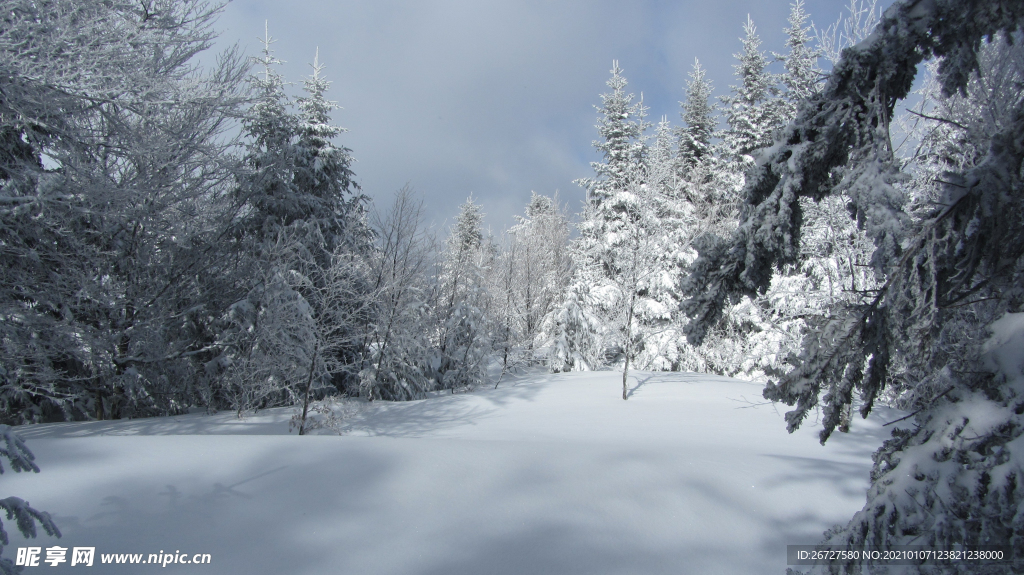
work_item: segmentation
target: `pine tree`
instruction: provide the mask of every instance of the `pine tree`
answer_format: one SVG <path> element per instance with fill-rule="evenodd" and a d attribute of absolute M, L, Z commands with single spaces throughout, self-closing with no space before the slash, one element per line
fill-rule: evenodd
<path fill-rule="evenodd" d="M 270 36 L 268 27 L 263 41 L 262 57 L 254 61 L 261 69 L 248 79 L 256 98 L 243 122 L 244 133 L 250 139 L 245 161 L 250 169 L 236 192 L 244 206 L 241 228 L 244 234 L 254 234 L 260 238 L 272 237 L 278 230 L 303 216 L 302 202 L 295 188 L 294 175 L 297 152 L 294 143 L 298 128 L 297 118 L 289 111 L 290 101 L 285 92 L 285 81 L 275 68 L 283 62 L 274 57 L 271 47 L 274 41 Z"/>
<path fill-rule="evenodd" d="M 784 95 L 785 101 L 789 104 L 785 112 L 785 117 L 792 117 L 800 103 L 807 100 L 821 89 L 822 72 L 817 65 L 817 58 L 821 55 L 821 51 L 812 48 L 810 44 L 812 38 L 809 33 L 812 27 L 804 27 L 809 17 L 804 9 L 803 0 L 797 0 L 791 7 L 791 11 L 788 19 L 789 27 L 784 30 L 787 36 L 786 45 L 789 50 L 787 54 L 772 54 L 776 60 L 783 62 L 785 69 L 782 80 L 786 88 Z"/>
<path fill-rule="evenodd" d="M 722 97 L 725 117 L 729 127 L 725 134 L 725 146 L 732 156 L 739 159 L 750 156 L 755 150 L 769 146 L 772 141 L 774 131 L 782 127 L 785 122 L 778 96 L 777 77 L 766 70 L 768 63 L 766 56 L 759 49 L 761 42 L 750 16 L 743 28 L 745 35 L 742 39 L 743 51 L 733 56 L 739 61 L 735 67 L 738 85 L 731 86 L 731 95 Z"/>
<path fill-rule="evenodd" d="M 631 104 L 634 96 L 625 92 L 626 83 L 617 62 L 613 62 L 612 77 L 607 83 L 613 92 L 601 95 L 603 106 L 598 109 L 601 114 L 597 128 L 603 139 L 594 141 L 593 146 L 604 155 L 605 162 L 592 163 L 597 178 L 580 179 L 576 182 L 587 189 L 587 198 L 580 230 L 580 253 L 586 253 L 601 268 L 600 275 L 609 278 L 617 266 L 609 249 L 608 240 L 629 226 L 628 206 L 634 201 L 628 189 L 634 184 L 633 178 L 641 177 L 646 148 L 643 137 L 648 125 L 645 119 L 646 108 L 641 103 Z M 590 268 L 589 263 L 581 268 Z"/>
<path fill-rule="evenodd" d="M 305 220 L 306 248 L 311 252 L 305 263 L 311 276 L 310 290 L 318 294 L 332 293 L 339 288 L 347 293 L 348 309 L 339 302 L 332 313 L 334 325 L 330 329 L 337 340 L 347 340 L 348 344 L 333 347 L 332 363 L 345 369 L 332 372 L 338 389 L 345 388 L 345 381 L 354 377 L 357 364 L 364 351 L 356 344 L 363 339 L 356 332 L 366 321 L 360 314 L 369 312 L 372 297 L 366 278 L 358 277 L 372 251 L 372 234 L 366 221 L 366 198 L 353 178 L 351 149 L 335 145 L 334 139 L 347 130 L 331 124 L 331 112 L 339 107 L 324 96 L 331 84 L 322 75 L 323 67 L 316 52 L 311 75 L 304 82 L 305 96 L 298 98 L 297 154 L 293 184 L 302 201 L 307 203 Z M 345 286 L 327 285 L 313 278 L 340 280 Z M 338 322 L 341 316 L 348 318 L 344 326 Z M 326 317 L 325 310 L 316 309 L 319 316 Z M 311 298 L 315 308 L 319 298 Z M 343 272 L 331 267 L 341 265 Z"/>
<path fill-rule="evenodd" d="M 641 102 L 633 103 L 634 95 L 626 93 L 627 80 L 623 77 L 617 61 L 613 61 L 612 76 L 607 83 L 612 92 L 601 95 L 602 105 L 596 108 L 601 114 L 597 128 L 601 139 L 593 142 L 594 147 L 602 154 L 604 161 L 591 163 L 597 177 L 577 180 L 578 184 L 587 189 L 587 202 L 597 207 L 618 190 L 624 189 L 628 183 L 630 175 L 642 159 L 644 153 L 643 134 L 649 126 L 644 119 L 646 109 Z"/>
<path fill-rule="evenodd" d="M 592 163 L 596 177 L 576 181 L 587 189 L 587 198 L 582 221 L 579 225 L 580 235 L 573 250 L 575 273 L 571 287 L 567 293 L 572 299 L 560 313 L 574 310 L 574 318 L 565 317 L 561 330 L 567 329 L 569 322 L 579 326 L 593 326 L 595 317 L 604 322 L 616 322 L 616 328 L 606 324 L 599 330 L 577 330 L 573 338 L 558 336 L 565 345 L 581 345 L 587 350 L 570 348 L 559 353 L 566 358 L 588 358 L 587 368 L 594 369 L 592 362 L 599 361 L 593 350 L 600 345 L 611 346 L 608 351 L 614 356 L 629 348 L 624 339 L 629 332 L 632 321 L 623 322 L 618 312 L 623 301 L 635 301 L 631 294 L 621 294 L 612 284 L 629 262 L 619 259 L 622 254 L 619 244 L 635 231 L 638 199 L 636 191 L 646 183 L 643 163 L 648 152 L 643 137 L 648 125 L 645 119 L 646 108 L 640 103 L 632 104 L 634 96 L 625 92 L 627 83 L 617 62 L 613 62 L 612 77 L 607 83 L 612 92 L 601 95 L 602 106 L 597 108 L 601 114 L 597 128 L 602 139 L 594 141 L 594 146 L 604 157 L 605 161 Z M 582 341 L 583 335 L 594 336 L 591 341 Z M 597 342 L 609 334 L 612 339 Z M 580 368 L 585 364 L 573 360 Z"/>
<path fill-rule="evenodd" d="M 306 96 L 298 98 L 297 161 L 294 184 L 304 202 L 310 202 L 309 217 L 318 221 L 326 241 L 327 252 L 341 246 L 365 253 L 369 237 L 362 218 L 365 197 L 356 194 L 360 188 L 353 178 L 351 149 L 334 145 L 334 139 L 346 130 L 331 124 L 330 113 L 337 108 L 337 104 L 326 99 L 325 94 L 331 83 L 321 76 L 324 66 L 320 64 L 317 51 L 311 76 L 304 81 Z"/>
<path fill-rule="evenodd" d="M 29 503 L 17 497 L 11 496 L 0 500 L 0 510 L 4 511 L 8 520 L 14 519 L 20 533 L 27 538 L 34 538 L 37 534 L 36 524 L 38 523 L 49 536 L 62 537 L 60 532 L 49 513 L 39 511 L 31 507 Z M 35 457 L 25 444 L 24 440 L 7 425 L 0 424 L 0 436 L 4 440 L 0 446 L 0 456 L 8 460 L 11 468 L 16 472 L 29 471 L 37 473 L 41 471 L 34 461 Z M 0 557 L 0 573 L 7 575 L 16 575 L 24 570 L 15 564 L 9 559 Z M 0 521 L 0 554 L 9 542 L 8 535 Z M 0 475 L 4 470 L 0 464 Z"/>
<path fill-rule="evenodd" d="M 700 66 L 699 60 L 695 59 L 693 70 L 689 73 L 690 79 L 687 83 L 685 101 L 680 103 L 682 110 L 680 114 L 685 126 L 678 131 L 679 155 L 685 167 L 693 169 L 697 163 L 709 158 L 713 154 L 712 141 L 717 131 L 717 121 L 715 117 L 715 109 L 711 101 L 713 90 L 711 83 L 706 78 L 706 70 Z"/>

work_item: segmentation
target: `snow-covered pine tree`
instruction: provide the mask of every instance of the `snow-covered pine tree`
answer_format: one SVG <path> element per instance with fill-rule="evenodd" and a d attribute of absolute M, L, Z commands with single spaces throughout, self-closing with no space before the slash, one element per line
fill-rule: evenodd
<path fill-rule="evenodd" d="M 679 145 L 678 156 L 684 168 L 690 171 L 697 164 L 713 155 L 712 141 L 717 131 L 716 111 L 711 99 L 714 90 L 710 82 L 706 77 L 706 70 L 700 65 L 699 60 L 695 59 L 693 69 L 689 74 L 690 79 L 685 88 L 687 97 L 680 104 L 682 109 L 680 115 L 685 125 L 677 130 Z"/>
<path fill-rule="evenodd" d="M 339 289 L 347 295 L 348 307 L 346 311 L 341 300 L 333 301 L 330 314 L 325 310 L 317 310 L 318 317 L 332 315 L 332 325 L 322 327 L 331 332 L 334 339 L 348 341 L 348 345 L 333 345 L 330 365 L 346 370 L 333 370 L 333 376 L 338 389 L 344 389 L 346 380 L 353 378 L 363 352 L 356 343 L 363 340 L 356 332 L 366 322 L 358 317 L 370 309 L 370 289 L 367 279 L 358 277 L 359 270 L 363 270 L 372 250 L 372 233 L 366 221 L 366 205 L 368 198 L 359 192 L 360 188 L 353 178 L 351 149 L 334 144 L 334 139 L 347 130 L 331 123 L 331 112 L 339 107 L 324 96 L 331 84 L 322 75 L 323 68 L 317 51 L 312 67 L 312 73 L 303 83 L 305 95 L 297 99 L 299 112 L 296 144 L 297 154 L 294 183 L 303 200 L 309 203 L 309 213 L 304 217 L 306 232 L 311 240 L 308 244 L 309 254 L 303 262 L 312 291 L 321 294 L 332 293 Z M 321 283 L 333 278 L 344 285 L 332 286 Z M 311 301 L 315 307 L 322 298 L 312 296 Z M 337 322 L 342 316 L 348 320 L 344 325 Z M 331 266 L 341 266 L 339 270 L 331 270 Z"/>
<path fill-rule="evenodd" d="M 316 221 L 327 243 L 323 247 L 328 254 L 340 246 L 359 253 L 368 251 L 370 237 L 364 218 L 366 197 L 358 193 L 360 188 L 353 178 L 351 149 L 335 145 L 334 139 L 348 130 L 331 124 L 331 112 L 338 108 L 337 104 L 326 99 L 325 94 L 331 84 L 321 74 L 324 66 L 319 62 L 318 50 L 309 76 L 302 85 L 306 95 L 298 98 L 297 156 L 294 185 L 301 195 L 301 201 L 309 203 L 307 221 Z"/>
<path fill-rule="evenodd" d="M 696 60 L 686 87 L 686 100 L 681 102 L 684 127 L 679 130 L 680 168 L 678 199 L 678 211 L 684 223 L 679 241 L 679 261 L 688 266 L 696 257 L 695 248 L 703 243 L 731 233 L 734 228 L 740 200 L 739 192 L 749 160 L 735 156 L 733 144 L 736 140 L 717 130 L 717 110 L 711 98 L 712 88 L 700 63 Z M 765 321 L 764 305 L 749 299 L 739 302 L 728 310 L 726 318 L 700 346 L 691 346 L 682 341 L 678 342 L 678 368 L 736 376 L 759 376 L 759 364 L 764 358 L 763 349 L 752 345 L 754 338 L 770 328 Z M 744 56 L 759 60 L 761 67 L 767 62 L 755 47 Z M 759 42 L 754 35 L 748 38 L 747 49 Z M 746 84 L 741 75 L 740 90 Z M 716 138 L 724 138 L 724 142 L 712 142 Z M 736 109 L 746 109 L 742 103 Z M 744 72 L 741 65 L 737 74 Z"/>
<path fill-rule="evenodd" d="M 578 348 L 569 347 L 558 352 L 562 359 L 579 358 L 584 362 L 572 360 L 574 366 L 592 370 L 604 360 L 598 356 L 609 354 L 611 358 L 621 358 L 626 327 L 630 323 L 617 322 L 618 330 L 606 325 L 596 331 L 589 328 L 617 317 L 619 301 L 616 290 L 609 283 L 621 271 L 615 244 L 630 233 L 634 222 L 630 212 L 637 199 L 630 187 L 643 183 L 632 180 L 644 177 L 643 164 L 646 152 L 644 133 L 648 127 L 642 102 L 633 103 L 634 95 L 626 93 L 627 82 L 615 60 L 608 83 L 611 92 L 601 95 L 602 103 L 597 130 L 602 139 L 594 141 L 594 146 L 602 155 L 604 161 L 591 163 L 597 176 L 576 181 L 588 191 L 580 228 L 580 235 L 573 249 L 575 273 L 566 306 L 552 313 L 563 316 L 563 321 L 552 325 L 558 332 L 559 345 L 582 346 Z M 561 359 L 555 359 L 551 369 L 563 369 L 567 364 L 558 365 Z M 571 324 L 573 337 L 564 337 Z M 595 356 L 594 349 L 604 347 L 604 351 Z"/>
<path fill-rule="evenodd" d="M 798 349 L 808 326 L 820 324 L 838 302 L 859 300 L 874 283 L 868 270 L 863 265 L 870 256 L 862 251 L 871 244 L 846 215 L 846 200 L 841 194 L 816 202 L 806 198 L 800 201 L 804 216 L 804 235 L 801 242 L 800 263 L 776 270 L 767 293 L 757 298 L 745 298 L 726 312 L 727 321 L 716 330 L 715 343 L 701 347 L 707 351 L 709 365 L 730 375 L 761 378 L 767 375 L 776 376 L 783 374 L 787 355 Z M 801 103 L 820 90 L 822 74 L 816 63 L 818 52 L 810 46 L 811 38 L 805 25 L 808 18 L 801 1 L 792 4 L 786 34 L 789 53 L 773 55 L 786 66 L 780 78 L 786 89 L 780 102 L 786 117 L 792 117 Z"/>
<path fill-rule="evenodd" d="M 728 232 L 733 225 L 739 201 L 737 190 L 742 184 L 742 175 L 737 172 L 722 144 L 715 144 L 714 139 L 721 136 L 717 128 L 717 106 L 711 98 L 713 90 L 712 86 L 699 62 L 695 60 L 686 89 L 686 98 L 680 105 L 682 109 L 680 113 L 684 124 L 677 132 L 678 143 L 679 189 L 677 194 L 685 209 L 690 213 L 687 224 L 689 231 L 689 243 L 701 241 L 707 235 L 721 235 Z"/>
<path fill-rule="evenodd" d="M 1024 391 L 1019 357 L 1022 259 L 1024 255 L 1024 181 L 1024 109 L 1019 102 L 1003 112 L 996 128 L 979 144 L 986 152 L 977 163 L 948 171 L 935 193 L 942 200 L 915 219 L 898 184 L 906 179 L 893 159 L 887 131 L 896 101 L 906 97 L 924 58 L 939 58 L 938 77 L 944 93 L 970 96 L 986 40 L 1022 33 L 1024 3 L 1006 0 L 909 0 L 891 5 L 870 38 L 844 51 L 822 91 L 805 106 L 748 180 L 741 224 L 730 240 L 704 247 L 687 283 L 690 337 L 699 342 L 731 296 L 766 291 L 775 266 L 796 263 L 802 234 L 800 197 L 818 198 L 846 191 L 850 210 L 876 245 L 871 264 L 884 280 L 867 304 L 848 307 L 808 337 L 791 373 L 765 389 L 765 398 L 797 406 L 785 416 L 793 430 L 820 401 L 823 405 L 823 442 L 840 422 L 857 389 L 866 415 L 887 384 L 896 359 L 905 363 L 922 391 L 915 429 L 897 432 L 876 454 L 867 504 L 849 523 L 828 532 L 827 543 L 886 548 L 911 542 L 940 547 L 987 544 L 1013 546 L 1016 557 L 1024 557 L 1024 526 L 1020 522 L 1022 465 L 1013 452 L 1024 428 L 1020 415 Z M 947 321 L 966 313 L 978 314 L 962 334 L 947 331 Z M 839 562 L 816 569 L 827 573 L 860 573 L 864 564 Z M 910 572 L 938 572 L 950 566 L 909 566 Z"/>
<path fill-rule="evenodd" d="M 290 112 L 282 78 L 273 67 L 281 63 L 272 56 L 270 35 L 266 34 L 259 72 L 249 79 L 258 96 L 243 124 L 251 143 L 246 157 L 248 168 L 236 192 L 245 203 L 241 219 L 240 259 L 251 262 L 248 294 L 230 307 L 225 317 L 226 326 L 215 346 L 223 351 L 207 372 L 212 388 L 208 394 L 215 403 L 218 382 L 224 384 L 232 407 L 239 410 L 308 401 L 311 389 L 326 377 L 341 389 L 346 375 L 354 377 L 365 338 L 358 333 L 370 308 L 364 261 L 369 256 L 371 235 L 364 220 L 363 198 L 352 178 L 350 151 L 332 142 L 344 130 L 331 124 L 330 112 L 337 106 L 324 97 L 330 83 L 324 79 L 318 56 L 314 59 L 312 75 L 304 82 L 305 96 L 298 99 L 298 115 Z"/>
<path fill-rule="evenodd" d="M 822 72 L 816 62 L 822 52 L 812 46 L 811 27 L 805 27 L 809 16 L 804 8 L 803 0 L 797 0 L 792 4 L 788 21 L 789 27 L 784 30 L 787 36 L 786 45 L 789 50 L 786 54 L 773 53 L 773 57 L 784 64 L 785 71 L 781 78 L 785 87 L 784 100 L 788 105 L 784 111 L 785 118 L 791 118 L 800 103 L 807 100 L 821 88 Z"/>
<path fill-rule="evenodd" d="M 596 178 L 584 178 L 575 182 L 587 190 L 587 204 L 597 209 L 618 191 L 625 188 L 630 178 L 642 160 L 645 148 L 643 136 L 649 125 L 644 118 L 646 110 L 642 102 L 632 102 L 635 96 L 626 92 L 627 82 L 617 61 L 613 61 L 612 76 L 606 83 L 612 91 L 601 95 L 602 106 L 594 106 L 600 114 L 597 127 L 601 139 L 593 141 L 593 146 L 601 153 L 603 161 L 590 164 L 596 173 Z"/>
<path fill-rule="evenodd" d="M 309 304 L 292 286 L 291 275 L 300 248 L 286 228 L 302 217 L 301 202 L 295 184 L 297 118 L 291 112 L 283 78 L 275 68 L 283 63 L 274 57 L 268 24 L 265 32 L 261 57 L 252 59 L 258 69 L 247 78 L 254 99 L 242 121 L 243 135 L 248 141 L 238 184 L 233 191 L 240 210 L 233 229 L 236 240 L 231 246 L 238 252 L 233 259 L 241 263 L 234 271 L 241 294 L 225 308 L 216 327 L 218 333 L 209 347 L 217 351 L 216 356 L 207 361 L 199 387 L 202 402 L 212 409 L 231 408 L 241 415 L 243 411 L 285 404 L 296 399 L 301 366 L 309 361 L 306 348 L 314 343 Z"/>
<path fill-rule="evenodd" d="M 551 372 L 590 371 L 598 369 L 604 365 L 604 339 L 607 331 L 602 319 L 596 315 L 596 304 L 593 300 L 584 278 L 593 276 L 576 268 L 573 274 L 573 282 L 568 285 L 562 298 L 542 320 L 540 333 L 537 338 L 548 352 L 548 366 Z M 576 261 L 586 263 L 582 257 L 575 257 Z M 573 256 L 579 255 L 574 246 Z"/>
<path fill-rule="evenodd" d="M 643 286 L 642 303 L 637 326 L 640 344 L 632 364 L 638 369 L 678 370 L 691 363 L 685 357 L 690 350 L 681 335 L 680 326 L 683 317 L 678 310 L 683 296 L 678 288 L 683 273 L 696 255 L 691 246 L 694 214 L 693 206 L 687 201 L 685 180 L 680 175 L 689 173 L 678 153 L 680 146 L 676 132 L 665 117 L 658 124 L 652 145 L 645 161 L 646 189 L 641 189 L 646 216 L 641 223 L 643 233 L 647 234 L 651 254 L 646 256 L 647 280 Z M 688 166 L 690 170 L 711 158 L 705 155 Z"/>
<path fill-rule="evenodd" d="M 261 239 L 275 236 L 279 229 L 302 217 L 302 204 L 295 189 L 294 175 L 297 152 L 294 141 L 298 130 L 298 119 L 289 111 L 290 101 L 285 91 L 285 80 L 275 68 L 283 63 L 273 56 L 272 40 L 267 26 L 263 42 L 262 57 L 253 60 L 259 69 L 248 78 L 255 100 L 242 122 L 244 134 L 248 139 L 245 161 L 249 169 L 236 191 L 242 206 L 240 225 L 242 233 Z"/>
<path fill-rule="evenodd" d="M 767 147 L 772 143 L 773 133 L 785 124 L 786 118 L 779 94 L 777 76 L 767 71 L 768 60 L 760 48 L 761 41 L 749 16 L 743 28 L 745 35 L 742 39 L 742 51 L 734 56 L 739 62 L 734 67 L 738 84 L 731 86 L 731 93 L 721 98 L 724 105 L 724 115 L 729 127 L 724 134 L 724 145 L 729 155 L 741 162 L 741 172 L 752 162 L 751 154 L 758 149 Z"/>

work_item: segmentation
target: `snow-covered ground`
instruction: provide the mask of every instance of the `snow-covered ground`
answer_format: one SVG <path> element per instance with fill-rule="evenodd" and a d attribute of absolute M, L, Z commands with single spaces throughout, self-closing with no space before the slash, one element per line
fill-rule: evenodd
<path fill-rule="evenodd" d="M 211 565 L 167 565 L 166 572 L 236 574 L 420 574 L 424 575 L 541 574 L 760 574 L 785 572 L 786 545 L 817 543 L 823 530 L 847 519 L 864 504 L 871 454 L 889 434 L 882 424 L 901 415 L 883 408 L 820 447 L 813 421 L 793 435 L 786 434 L 782 407 L 763 403 L 759 384 L 706 375 L 638 372 L 628 401 L 621 400 L 621 372 L 595 372 L 506 378 L 499 388 L 405 403 L 374 402 L 349 418 L 343 434 L 298 436 L 287 429 L 292 410 L 272 410 L 238 420 L 233 413 L 125 421 L 42 425 L 19 428 L 43 471 L 39 474 L 3 474 L 3 496 L 16 495 L 53 514 L 64 536 L 26 541 L 15 533 L 4 555 L 13 559 L 18 546 L 50 546 L 97 548 L 94 567 L 40 564 L 25 573 L 149 573 L 161 566 L 101 564 L 101 554 L 132 553 L 210 553 Z"/>

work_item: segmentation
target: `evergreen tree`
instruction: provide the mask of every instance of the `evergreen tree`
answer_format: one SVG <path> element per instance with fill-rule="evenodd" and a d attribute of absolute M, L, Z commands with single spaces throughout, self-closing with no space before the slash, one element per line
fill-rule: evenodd
<path fill-rule="evenodd" d="M 38 523 L 49 536 L 62 537 L 60 532 L 49 513 L 39 511 L 31 507 L 29 503 L 17 497 L 10 496 L 0 500 L 0 510 L 4 511 L 8 520 L 14 519 L 20 533 L 26 538 L 34 538 L 37 534 L 36 524 Z M 35 457 L 25 444 L 24 440 L 7 425 L 0 424 L 0 436 L 4 440 L 0 444 L 0 456 L 8 460 L 11 468 L 16 472 L 29 471 L 37 473 L 41 471 L 34 461 Z M 14 564 L 10 559 L 0 557 L 0 572 L 4 575 L 15 575 L 22 572 L 23 568 Z M 0 554 L 9 542 L 9 537 L 0 521 Z M 5 471 L 0 464 L 0 475 Z"/>
<path fill-rule="evenodd" d="M 327 285 L 314 279 L 342 281 L 347 296 L 348 308 L 345 312 L 339 307 L 332 312 L 334 324 L 332 328 L 335 338 L 347 340 L 348 344 L 333 347 L 333 364 L 344 369 L 334 372 L 336 386 L 341 390 L 353 376 L 363 352 L 357 343 L 363 339 L 357 331 L 366 321 L 359 315 L 370 311 L 372 298 L 366 278 L 359 277 L 372 250 L 372 234 L 366 221 L 366 197 L 359 193 L 359 186 L 353 179 L 351 149 L 335 145 L 334 139 L 347 130 L 331 124 L 331 112 L 337 108 L 336 103 L 326 99 L 325 94 L 331 83 L 322 76 L 323 65 L 319 61 L 318 50 L 312 65 L 312 74 L 304 82 L 305 96 L 298 98 L 297 156 L 293 183 L 302 201 L 308 204 L 304 220 L 308 239 L 306 247 L 310 252 L 305 264 L 311 274 L 310 289 L 319 294 L 334 293 L 339 286 Z M 337 322 L 342 315 L 348 320 L 344 326 Z M 325 311 L 317 309 L 318 315 L 326 318 Z M 332 268 L 340 265 L 344 271 Z"/>
<path fill-rule="evenodd" d="M 738 84 L 731 87 L 731 94 L 722 98 L 725 117 L 729 127 L 725 134 L 725 145 L 730 155 L 740 160 L 751 155 L 755 150 L 769 146 L 772 142 L 773 132 L 781 127 L 785 122 L 778 96 L 777 77 L 766 70 L 768 62 L 764 53 L 759 50 L 761 41 L 749 16 L 744 28 L 743 50 L 733 56 L 739 61 L 735 67 Z"/>
<path fill-rule="evenodd" d="M 601 319 L 593 313 L 596 308 L 589 291 L 580 279 L 583 275 L 576 271 L 574 282 L 569 285 L 563 298 L 543 319 L 540 337 L 548 351 L 548 365 L 551 372 L 590 371 L 600 368 L 604 361 L 604 346 L 603 339 L 605 328 Z"/>
<path fill-rule="evenodd" d="M 574 310 L 583 317 L 563 318 L 560 339 L 565 345 L 581 345 L 587 350 L 570 348 L 559 353 L 566 358 L 587 358 L 586 368 L 594 369 L 593 361 L 599 361 L 592 352 L 600 345 L 611 346 L 605 351 L 613 357 L 620 357 L 631 322 L 617 321 L 622 297 L 633 300 L 629 294 L 621 294 L 612 284 L 629 262 L 618 260 L 623 254 L 619 244 L 636 231 L 639 198 L 636 193 L 646 183 L 643 163 L 647 154 L 644 135 L 648 125 L 645 119 L 646 108 L 640 103 L 632 104 L 634 96 L 625 92 L 627 83 L 617 62 L 613 62 L 612 77 L 607 83 L 612 92 L 601 95 L 602 106 L 597 108 L 601 114 L 597 128 L 602 139 L 594 141 L 594 146 L 604 157 L 605 161 L 592 163 L 597 177 L 576 181 L 587 189 L 587 198 L 582 221 L 579 225 L 580 235 L 573 250 L 575 274 L 568 293 L 573 299 L 569 306 L 556 314 Z M 593 317 L 606 324 L 600 329 L 604 336 L 593 330 L 577 330 L 571 339 L 563 336 L 570 323 L 580 326 L 593 325 Z M 596 339 L 584 342 L 581 338 L 585 335 L 601 338 L 610 335 L 601 345 Z M 573 361 L 582 368 L 585 364 Z M 614 321 L 617 327 L 607 324 Z"/>
<path fill-rule="evenodd" d="M 690 79 L 687 83 L 685 101 L 680 103 L 682 110 L 680 114 L 685 126 L 679 130 L 679 155 L 685 167 L 693 169 L 697 163 L 709 158 L 712 154 L 712 140 L 717 131 L 716 126 L 715 109 L 711 101 L 713 89 L 710 81 L 706 79 L 706 70 L 700 66 L 699 60 L 695 59 L 693 70 L 689 73 Z"/>
<path fill-rule="evenodd" d="M 591 163 L 597 177 L 577 180 L 578 184 L 587 189 L 587 202 L 598 208 L 605 200 L 626 187 L 630 176 L 643 157 L 644 151 L 643 135 L 649 126 L 644 119 L 646 109 L 641 102 L 633 103 L 634 95 L 626 93 L 627 80 L 623 77 L 617 61 L 613 61 L 612 76 L 606 83 L 612 91 L 601 95 L 602 105 L 596 108 L 601 115 L 597 127 L 600 139 L 593 142 L 594 147 L 602 154 L 604 161 Z"/>
<path fill-rule="evenodd" d="M 312 75 L 304 81 L 304 90 L 307 95 L 298 99 L 297 158 L 294 184 L 303 202 L 309 202 L 308 217 L 318 221 L 327 244 L 323 247 L 329 252 L 342 245 L 365 254 L 369 240 L 363 217 L 365 197 L 356 194 L 360 188 L 353 179 L 351 149 L 334 145 L 334 139 L 346 130 L 331 124 L 331 112 L 337 108 L 337 104 L 326 99 L 325 94 L 331 83 L 321 76 L 323 68 L 316 53 Z"/>
<path fill-rule="evenodd" d="M 221 320 L 224 328 L 214 346 L 221 354 L 207 371 L 206 399 L 216 405 L 221 394 L 236 411 L 309 400 L 310 390 L 327 376 L 340 389 L 358 372 L 364 338 L 358 332 L 370 307 L 365 263 L 370 253 L 371 234 L 364 220 L 363 197 L 355 195 L 350 151 L 332 142 L 344 130 L 331 124 L 330 112 L 337 107 L 324 96 L 330 84 L 322 76 L 323 67 L 315 57 L 312 74 L 304 84 L 305 96 L 298 99 L 298 114 L 292 113 L 271 49 L 272 39 L 266 34 L 259 72 L 249 79 L 257 96 L 243 124 L 250 142 L 246 157 L 247 171 L 240 180 L 236 195 L 245 202 L 238 229 L 243 233 L 237 246 L 248 281 L 247 294 L 230 307 Z"/>
<path fill-rule="evenodd" d="M 244 205 L 241 226 L 243 233 L 254 234 L 258 238 L 272 237 L 282 227 L 303 216 L 302 202 L 295 188 L 294 176 L 296 157 L 294 142 L 298 128 L 297 118 L 289 111 L 290 101 L 285 92 L 285 82 L 275 68 L 283 62 L 274 58 L 271 46 L 274 41 L 267 30 L 263 42 L 262 57 L 254 60 L 261 69 L 248 79 L 256 98 L 243 121 L 244 132 L 249 141 L 245 160 L 250 170 L 236 191 Z"/>
<path fill-rule="evenodd" d="M 810 27 L 804 27 L 809 17 L 804 8 L 802 0 L 798 0 L 791 5 L 791 11 L 788 19 L 789 27 L 784 30 L 787 36 L 786 45 L 789 50 L 787 54 L 773 54 L 776 60 L 783 62 L 785 69 L 782 80 L 786 88 L 784 95 L 787 106 L 785 117 L 792 117 L 800 103 L 807 100 L 821 89 L 822 72 L 817 65 L 817 58 L 821 55 L 820 51 L 811 47 Z"/>
<path fill-rule="evenodd" d="M 587 199 L 580 229 L 580 253 L 593 260 L 600 269 L 600 277 L 611 277 L 617 265 L 607 242 L 629 226 L 629 205 L 635 200 L 629 190 L 634 178 L 641 177 L 646 148 L 642 137 L 648 126 L 645 120 L 645 109 L 641 103 L 631 104 L 634 96 L 625 92 L 626 83 L 617 62 L 613 62 L 612 77 L 607 83 L 612 92 L 601 95 L 603 106 L 597 109 L 602 113 L 597 128 L 603 139 L 594 141 L 594 147 L 603 154 L 605 161 L 592 163 L 597 178 L 577 180 L 587 191 Z M 591 269 L 589 263 L 579 269 Z"/>

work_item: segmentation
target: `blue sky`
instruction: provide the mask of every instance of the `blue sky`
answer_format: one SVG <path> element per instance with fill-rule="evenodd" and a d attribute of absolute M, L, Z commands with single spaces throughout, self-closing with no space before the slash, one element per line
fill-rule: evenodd
<path fill-rule="evenodd" d="M 593 174 L 589 164 L 598 158 L 590 143 L 596 138 L 596 109 L 614 58 L 624 70 L 631 92 L 642 93 L 654 122 L 664 115 L 679 126 L 679 105 L 694 58 L 699 58 L 719 95 L 727 93 L 747 14 L 753 19 L 766 51 L 783 52 L 790 1 L 707 0 L 699 2 L 531 1 L 430 1 L 234 0 L 226 6 L 217 24 L 221 32 L 218 48 L 237 42 L 249 56 L 258 54 L 266 20 L 277 56 L 286 62 L 281 70 L 297 91 L 318 48 L 326 77 L 333 82 L 329 97 L 343 107 L 334 114 L 335 122 L 349 130 L 338 141 L 354 150 L 356 179 L 376 202 L 386 204 L 396 190 L 408 182 L 425 200 L 428 216 L 438 227 L 451 220 L 470 193 L 482 207 L 495 234 L 513 222 L 512 215 L 521 213 L 532 191 L 549 195 L 557 190 L 572 212 L 579 212 L 584 193 L 572 180 Z M 849 0 L 804 0 L 813 22 L 823 27 L 842 15 Z"/>

